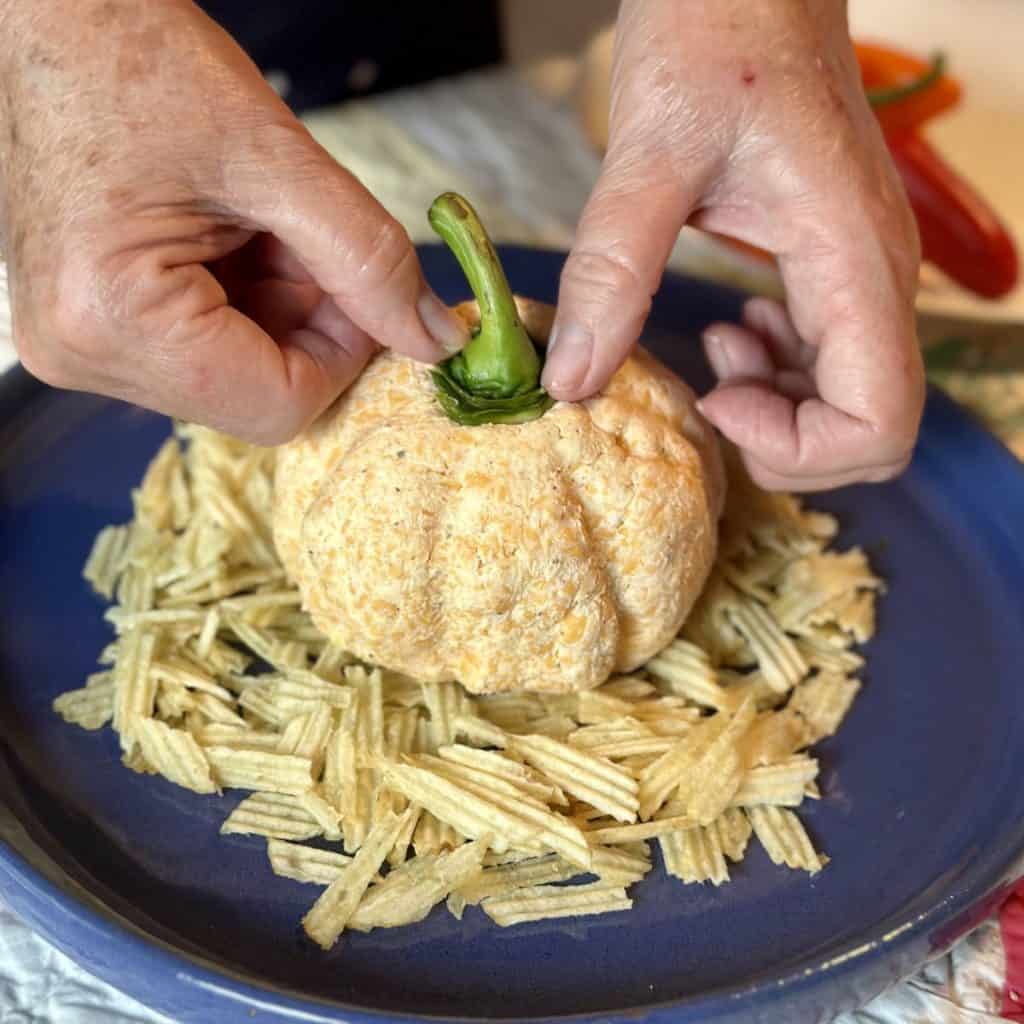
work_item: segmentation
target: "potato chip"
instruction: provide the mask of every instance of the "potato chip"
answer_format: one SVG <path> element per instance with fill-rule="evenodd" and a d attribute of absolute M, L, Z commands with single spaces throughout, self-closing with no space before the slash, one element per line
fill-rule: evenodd
<path fill-rule="evenodd" d="M 846 674 L 858 671 L 864 664 L 864 658 L 854 651 L 838 648 L 831 644 L 823 643 L 815 634 L 797 638 L 797 646 L 805 660 L 812 669 L 817 669 L 830 674 Z"/>
<path fill-rule="evenodd" d="M 873 589 L 880 586 L 880 580 L 872 573 L 862 550 L 855 548 L 842 554 L 831 552 L 814 552 L 792 562 L 784 571 L 779 587 L 778 596 L 771 605 L 771 613 L 784 629 L 796 629 L 827 601 L 841 594 L 862 589 Z"/>
<path fill-rule="evenodd" d="M 277 752 L 284 754 L 291 754 L 310 759 L 312 763 L 312 773 L 314 778 L 319 777 L 323 766 L 324 752 L 335 724 L 334 715 L 330 706 L 324 702 L 319 702 L 314 710 L 298 716 L 288 722 L 278 741 Z"/>
<path fill-rule="evenodd" d="M 794 869 L 803 869 L 814 875 L 825 866 L 826 861 L 816 853 L 799 818 L 791 811 L 779 807 L 761 806 L 748 809 L 747 813 L 754 832 L 774 864 L 783 864 Z"/>
<path fill-rule="evenodd" d="M 423 811 L 419 805 L 412 804 L 407 807 L 414 813 L 405 817 L 403 825 L 387 858 L 390 867 L 397 867 L 405 861 Z M 394 798 L 398 800 L 397 794 L 393 794 Z M 403 796 L 401 800 L 407 802 Z"/>
<path fill-rule="evenodd" d="M 708 823 L 727 806 L 740 781 L 741 767 L 737 747 L 753 720 L 754 710 L 752 701 L 746 701 L 732 714 L 720 712 L 701 722 L 642 773 L 639 782 L 640 817 L 649 820 L 674 790 L 679 790 L 678 801 L 686 808 L 686 815 L 699 823 Z"/>
<path fill-rule="evenodd" d="M 630 714 L 649 728 L 654 735 L 679 737 L 686 734 L 692 726 L 703 719 L 699 708 L 691 706 L 678 706 L 686 700 L 675 696 L 660 698 L 656 700 L 647 700 L 633 704 Z"/>
<path fill-rule="evenodd" d="M 597 690 L 600 694 L 629 701 L 633 701 L 656 695 L 657 689 L 651 682 L 639 676 L 633 675 L 626 675 L 612 677 Z"/>
<path fill-rule="evenodd" d="M 222 601 L 218 608 L 223 612 L 240 614 L 243 619 L 248 619 L 251 613 L 258 610 L 298 607 L 301 603 L 301 596 L 296 588 L 286 588 L 275 590 L 233 596 Z"/>
<path fill-rule="evenodd" d="M 204 692 L 223 701 L 232 702 L 234 698 L 232 692 L 218 683 L 214 675 L 198 667 L 194 663 L 179 655 L 167 654 L 153 661 L 151 670 L 157 679 L 177 683 L 191 689 Z"/>
<path fill-rule="evenodd" d="M 430 738 L 433 752 L 442 746 L 452 743 L 455 738 L 453 720 L 460 713 L 455 683 L 421 684 L 424 702 L 430 715 Z"/>
<path fill-rule="evenodd" d="M 579 876 L 582 870 L 576 865 L 571 864 L 554 853 L 525 860 L 486 868 L 471 882 L 461 887 L 460 894 L 468 905 L 477 905 L 483 900 L 491 897 L 506 895 L 517 890 L 542 884 L 568 880 Z"/>
<path fill-rule="evenodd" d="M 695 827 L 697 822 L 685 816 L 673 816 L 666 818 L 643 822 L 632 825 L 603 827 L 590 830 L 585 833 L 587 841 L 592 844 L 614 846 L 655 838 L 677 830 Z"/>
<path fill-rule="evenodd" d="M 678 637 L 645 665 L 646 670 L 659 681 L 668 692 L 684 697 L 698 704 L 718 710 L 728 710 L 735 706 L 735 701 L 731 693 L 719 684 L 714 670 L 706 653 L 695 644 Z"/>
<path fill-rule="evenodd" d="M 194 696 L 183 685 L 166 681 L 158 683 L 155 701 L 155 715 L 158 719 L 166 721 L 174 721 L 197 709 Z"/>
<path fill-rule="evenodd" d="M 461 744 L 453 744 L 439 748 L 438 755 L 442 759 L 509 782 L 525 794 L 546 804 L 567 805 L 567 799 L 559 787 L 543 781 L 525 765 L 498 752 L 481 750 Z"/>
<path fill-rule="evenodd" d="M 173 527 L 173 505 L 171 499 L 171 478 L 176 470 L 181 471 L 181 450 L 177 439 L 173 437 L 165 441 L 148 467 L 135 497 L 136 515 L 158 529 L 168 529 Z"/>
<path fill-rule="evenodd" d="M 621 719 L 631 715 L 633 708 L 632 702 L 626 699 L 596 690 L 597 691 L 585 691 L 577 695 L 576 717 L 579 722 L 585 725 L 599 724 Z"/>
<path fill-rule="evenodd" d="M 454 738 L 464 737 L 473 743 L 481 746 L 502 748 L 506 746 L 508 738 L 502 728 L 477 716 L 469 715 L 458 715 L 453 722 Z"/>
<path fill-rule="evenodd" d="M 215 638 L 210 641 L 208 650 L 204 655 L 198 652 L 199 634 L 195 639 L 187 641 L 179 652 L 184 660 L 189 662 L 195 667 L 213 674 L 228 688 L 236 692 L 258 681 L 256 676 L 245 677 L 245 682 L 240 685 L 239 677 L 246 671 L 253 659 L 242 651 Z M 206 618 L 199 632 L 206 628 Z"/>
<path fill-rule="evenodd" d="M 52 707 L 67 723 L 77 725 L 90 731 L 102 728 L 113 716 L 115 684 L 112 672 L 104 671 L 88 676 L 85 687 L 60 694 L 53 702 Z"/>
<path fill-rule="evenodd" d="M 471 768 L 437 759 L 420 757 L 420 761 L 425 767 L 461 787 L 466 791 L 537 826 L 539 830 L 537 838 L 541 845 L 560 853 L 565 859 L 584 868 L 590 866 L 591 856 L 585 839 L 576 825 L 562 816 L 551 812 L 545 804 L 525 794 L 513 784 L 495 776 L 482 776 Z"/>
<path fill-rule="evenodd" d="M 531 721 L 546 715 L 548 711 L 538 695 L 526 693 L 503 693 L 479 698 L 477 702 L 478 714 L 483 718 L 504 730 L 515 731 L 526 731 Z"/>
<path fill-rule="evenodd" d="M 767 682 L 761 672 L 757 670 L 741 673 L 721 669 L 719 676 L 721 682 L 728 690 L 737 705 L 749 697 L 753 699 L 757 708 L 761 710 L 777 708 L 785 703 L 789 693 L 782 693 Z"/>
<path fill-rule="evenodd" d="M 807 724 L 807 745 L 816 743 L 825 738 L 834 735 L 850 708 L 860 689 L 860 681 L 845 676 L 822 673 L 801 684 L 794 692 L 787 709 L 801 716 Z"/>
<path fill-rule="evenodd" d="M 640 855 L 623 849 L 606 846 L 593 849 L 592 854 L 591 873 L 598 876 L 605 884 L 627 887 L 641 880 L 652 868 L 648 854 Z"/>
<path fill-rule="evenodd" d="M 160 609 L 138 612 L 132 612 L 113 606 L 104 613 L 104 618 L 110 622 L 119 636 L 134 631 L 152 627 L 162 627 L 184 626 L 198 634 L 206 613 L 201 610 L 188 608 L 182 609 Z"/>
<path fill-rule="evenodd" d="M 792 639 L 786 635 L 772 616 L 757 602 L 746 601 L 729 609 L 728 613 L 737 629 L 747 640 L 766 682 L 781 693 L 791 689 L 808 673 L 808 667 Z"/>
<path fill-rule="evenodd" d="M 142 568 L 130 564 L 121 576 L 116 589 L 116 598 L 120 606 L 130 612 L 143 612 L 154 608 L 155 586 L 155 575 L 150 567 Z"/>
<path fill-rule="evenodd" d="M 628 823 L 636 821 L 639 806 L 637 781 L 619 766 L 548 737 L 532 735 L 514 738 L 511 749 L 563 790 L 597 808 L 602 809 L 620 821 Z"/>
<path fill-rule="evenodd" d="M 130 528 L 126 526 L 107 526 L 97 535 L 82 574 L 97 593 L 110 600 L 113 596 L 116 585 L 123 568 L 130 535 Z"/>
<path fill-rule="evenodd" d="M 752 664 L 753 657 L 742 634 L 737 631 L 727 615 L 727 608 L 742 600 L 741 595 L 725 581 L 720 571 L 714 569 L 710 576 L 701 595 L 688 616 L 680 635 L 706 652 L 713 666 Z"/>
<path fill-rule="evenodd" d="M 304 757 L 223 746 L 204 747 L 205 756 L 210 765 L 214 780 L 223 788 L 236 788 L 296 795 L 303 793 L 313 786 L 311 759 Z"/>
<path fill-rule="evenodd" d="M 422 811 L 419 816 L 416 828 L 413 834 L 412 845 L 417 857 L 432 854 L 438 854 L 445 850 L 451 850 L 460 843 L 459 837 L 451 826 L 438 820 L 434 815 L 426 811 Z"/>
<path fill-rule="evenodd" d="M 156 690 L 156 681 L 150 670 L 155 646 L 155 635 L 148 630 L 133 629 L 123 636 L 119 649 L 119 655 L 113 671 L 114 691 L 113 726 L 120 736 L 121 749 L 130 753 L 137 741 L 138 724 L 140 720 L 151 717 L 154 710 Z"/>
<path fill-rule="evenodd" d="M 660 837 L 659 841 L 666 870 L 668 874 L 678 878 L 686 884 L 710 882 L 717 887 L 729 881 L 729 873 L 719 835 L 716 828 L 697 827 L 692 829 L 674 832 Z"/>
<path fill-rule="evenodd" d="M 741 809 L 731 808 L 724 812 L 710 827 L 717 831 L 719 843 L 726 857 L 733 862 L 738 862 L 743 859 L 752 831 L 752 827 L 747 816 Z"/>
<path fill-rule="evenodd" d="M 199 713 L 208 721 L 243 729 L 248 729 L 248 723 L 233 710 L 232 704 L 224 701 L 207 693 L 197 693 L 193 699 L 193 710 Z"/>
<path fill-rule="evenodd" d="M 867 643 L 875 633 L 875 608 L 876 594 L 871 591 L 862 591 L 848 599 L 837 611 L 835 622 L 844 631 L 852 635 L 853 639 L 860 644 Z"/>
<path fill-rule="evenodd" d="M 449 912 L 456 920 L 461 921 L 467 904 L 460 892 L 456 890 L 450 893 L 446 901 L 446 906 Z"/>
<path fill-rule="evenodd" d="M 784 761 L 810 744 L 810 730 L 804 718 L 788 707 L 780 711 L 760 714 L 742 741 L 741 748 L 743 764 L 751 768 L 761 765 L 769 765 Z"/>
<path fill-rule="evenodd" d="M 243 644 L 264 661 L 280 672 L 292 667 L 282 660 L 280 656 L 281 645 L 268 631 L 260 629 L 247 621 L 238 613 L 222 612 L 222 618 L 225 624 Z"/>
<path fill-rule="evenodd" d="M 492 848 L 500 852 L 512 846 L 529 845 L 537 839 L 541 830 L 518 815 L 509 812 L 466 788 L 428 770 L 408 765 L 391 764 L 386 767 L 384 774 L 384 784 L 402 794 L 412 803 L 418 804 L 441 821 L 448 823 L 459 833 L 472 839 L 491 834 L 494 838 Z"/>
<path fill-rule="evenodd" d="M 754 719 L 755 712 L 753 702 L 748 700 L 736 710 L 719 736 L 713 740 L 701 754 L 692 761 L 692 768 L 680 781 L 676 789 L 676 796 L 685 809 L 685 814 L 702 825 L 708 825 L 729 806 L 743 778 L 743 768 L 739 751 L 739 745 Z"/>
<path fill-rule="evenodd" d="M 593 756 L 614 761 L 623 761 L 643 754 L 653 759 L 662 755 L 674 746 L 677 738 L 670 736 L 641 736 L 629 738 L 618 738 L 614 736 L 597 742 L 591 741 L 581 744 L 573 742 L 572 745 L 581 747 Z M 577 734 L 570 737 L 570 743 L 576 738 Z"/>
<path fill-rule="evenodd" d="M 237 726 L 205 721 L 193 735 L 201 747 L 231 747 L 239 749 L 273 752 L 277 752 L 280 737 L 279 733 L 261 732 L 249 728 L 241 729 Z"/>
<path fill-rule="evenodd" d="M 500 928 L 539 920 L 596 915 L 632 909 L 632 902 L 624 888 L 609 887 L 599 882 L 592 885 L 562 886 L 548 885 L 516 890 L 508 895 L 492 897 L 482 902 L 482 909 Z"/>
<path fill-rule="evenodd" d="M 746 771 L 742 781 L 732 800 L 733 806 L 753 806 L 767 804 L 791 807 L 799 806 L 803 802 L 807 785 L 815 779 L 818 773 L 818 763 L 815 759 L 804 756 L 796 756 L 776 764 L 757 766 Z"/>
<path fill-rule="evenodd" d="M 644 739 L 655 738 L 656 735 L 649 724 L 631 716 L 627 715 L 579 727 L 570 738 L 570 745 L 586 750 L 596 746 L 601 746 L 619 742 L 625 742 L 635 739 Z"/>
<path fill-rule="evenodd" d="M 273 872 L 277 875 L 305 883 L 327 886 L 339 879 L 352 862 L 352 858 L 340 853 L 321 849 L 270 837 L 267 843 L 267 854 Z"/>
<path fill-rule="evenodd" d="M 421 872 L 414 871 L 416 860 L 409 862 L 400 869 L 391 873 L 382 883 L 369 889 L 349 922 L 352 928 L 363 929 L 400 927 L 423 920 L 434 906 L 441 902 L 454 890 L 469 884 L 480 872 L 481 862 L 487 847 L 487 838 L 463 845 L 451 852 L 429 860 Z"/>
<path fill-rule="evenodd" d="M 353 661 L 353 656 L 332 642 L 327 642 L 320 652 L 313 667 L 314 673 L 327 681 L 339 683 L 342 681 L 342 669 Z"/>
<path fill-rule="evenodd" d="M 403 825 L 404 818 L 413 812 L 407 810 L 404 815 L 391 814 L 378 821 L 370 831 L 352 862 L 339 877 L 329 885 L 303 919 L 303 927 L 309 937 L 326 950 L 334 945 L 361 901 L 373 878 L 377 874 Z"/>
<path fill-rule="evenodd" d="M 163 777 L 178 785 L 198 793 L 211 793 L 219 791 L 212 776 L 211 767 L 205 754 L 188 731 L 173 728 L 152 718 L 140 718 L 134 723 L 135 733 L 142 756 Z"/>
<path fill-rule="evenodd" d="M 325 838 L 331 841 L 339 841 L 343 838 L 340 825 L 341 819 L 339 811 L 324 798 L 318 787 L 314 787 L 300 794 L 297 798 L 298 803 L 316 822 L 320 828 Z"/>

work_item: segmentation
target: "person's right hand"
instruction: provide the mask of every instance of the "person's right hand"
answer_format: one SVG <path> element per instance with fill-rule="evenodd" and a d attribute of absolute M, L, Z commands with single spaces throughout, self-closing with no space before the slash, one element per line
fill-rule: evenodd
<path fill-rule="evenodd" d="M 357 181 L 316 144 L 229 36 L 188 0 L 141 3 L 135 0 L 0 0 L 0 242 L 9 265 L 15 344 L 25 368 L 52 385 L 107 394 L 268 445 L 288 439 L 310 422 L 356 377 L 379 342 L 423 361 L 436 361 L 465 343 L 465 328 L 427 286 L 407 234 Z"/>

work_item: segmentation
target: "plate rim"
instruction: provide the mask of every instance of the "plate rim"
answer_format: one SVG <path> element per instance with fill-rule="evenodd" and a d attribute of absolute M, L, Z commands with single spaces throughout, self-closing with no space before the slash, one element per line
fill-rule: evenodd
<path fill-rule="evenodd" d="M 946 929 L 992 899 L 996 893 L 1024 876 L 1024 820 L 1007 829 L 1001 842 L 961 876 L 948 881 L 930 909 L 904 919 L 905 913 L 894 915 L 870 933 L 862 932 L 823 962 L 803 960 L 784 972 L 764 970 L 745 982 L 724 985 L 682 998 L 609 1010 L 554 1016 L 530 1016 L 515 1019 L 540 1024 L 569 1021 L 585 1024 L 628 1019 L 670 1024 L 678 1012 L 703 1011 L 712 1016 L 736 1009 L 737 1001 L 763 997 L 786 998 L 817 985 L 827 975 L 836 980 L 854 975 L 885 958 L 908 950 L 937 930 Z M 108 950 L 134 960 L 138 957 L 170 975 L 170 980 L 211 997 L 231 998 L 240 1006 L 261 1008 L 293 1019 L 319 1022 L 345 1019 L 363 1024 L 391 1021 L 402 1022 L 437 1021 L 482 1024 L 503 1018 L 452 1016 L 380 1010 L 310 995 L 256 979 L 172 946 L 106 905 L 96 908 L 44 875 L 0 830 L 0 875 L 4 876 L 3 890 L 15 885 L 29 903 L 54 907 L 78 928 L 104 936 Z M 926 420 L 934 433 L 955 429 L 975 457 L 980 455 L 1009 477 L 1024 503 L 1024 465 L 972 415 L 939 390 L 930 387 Z M 34 400 L 55 390 L 35 380 L 19 365 L 0 375 L 0 433 L 5 433 Z M 942 456 L 928 435 L 915 453 L 931 475 L 942 471 Z M 24 842 L 47 862 L 52 859 L 12 809 L 4 809 L 24 835 Z M 1004 516 L 987 506 L 993 529 L 1004 539 L 1012 536 L 1007 506 L 1013 502 L 1003 502 Z M 54 929 L 40 922 L 29 926 L 49 943 Z M 53 861 L 61 877 L 72 888 L 85 885 Z M 1019 570 L 1024 570 L 1024 548 L 1019 545 L 1014 557 Z M 693 283 L 723 291 L 729 290 L 691 278 Z M 10 771 L 6 744 L 0 754 Z M 1000 576 L 1005 579 L 1010 571 L 1003 564 Z M 531 251 L 529 246 L 508 246 L 512 249 Z M 81 966 L 83 961 L 73 953 L 67 954 Z"/>

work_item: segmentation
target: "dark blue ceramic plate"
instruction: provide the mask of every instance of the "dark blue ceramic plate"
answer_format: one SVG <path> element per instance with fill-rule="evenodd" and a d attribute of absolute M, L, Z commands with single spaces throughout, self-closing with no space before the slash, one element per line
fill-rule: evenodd
<path fill-rule="evenodd" d="M 1024 730 L 1024 515 L 1024 472 L 1009 454 L 951 403 L 933 394 L 913 467 L 898 483 L 831 494 L 816 502 L 842 517 L 844 544 L 862 543 L 891 585 L 869 653 L 867 687 L 838 738 L 822 746 L 824 798 L 803 814 L 812 834 L 834 862 L 816 878 L 774 867 L 755 849 L 725 888 L 684 887 L 656 872 L 637 888 L 634 912 L 575 923 L 544 923 L 498 932 L 475 910 L 460 924 L 440 911 L 416 928 L 347 938 L 328 956 L 303 941 L 298 922 L 318 890 L 271 876 L 260 839 L 218 836 L 217 828 L 239 797 L 200 797 L 121 768 L 112 734 L 90 734 L 65 725 L 49 711 L 54 695 L 81 683 L 108 637 L 100 604 L 79 577 L 95 531 L 129 515 L 129 492 L 169 428 L 166 420 L 110 401 L 46 390 L 16 371 L 0 383 L 0 675 L 2 679 L 0 892 L 36 929 L 89 970 L 182 1022 L 523 1018 L 672 1021 L 820 1021 L 863 1002 L 949 945 L 995 906 L 1024 847 Z M 708 320 L 737 314 L 738 295 L 670 276 L 656 299 L 646 344 L 700 387 L 707 382 L 695 335 Z M 506 266 L 518 291 L 552 300 L 562 256 L 509 249 Z M 446 299 L 459 299 L 465 290 L 449 256 L 431 247 L 422 253 L 428 274 Z"/>

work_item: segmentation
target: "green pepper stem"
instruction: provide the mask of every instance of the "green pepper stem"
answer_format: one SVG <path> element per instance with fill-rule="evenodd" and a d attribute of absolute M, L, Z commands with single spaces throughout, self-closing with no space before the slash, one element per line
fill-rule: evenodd
<path fill-rule="evenodd" d="M 511 289 L 492 243 L 472 206 L 456 193 L 446 193 L 436 198 L 429 211 L 429 224 L 452 251 L 464 272 L 479 306 L 480 326 L 468 345 L 450 361 L 449 372 L 467 393 L 487 398 L 508 398 L 534 391 L 538 386 L 541 361 L 519 317 Z"/>
<path fill-rule="evenodd" d="M 941 78 L 945 71 L 945 55 L 940 52 L 933 56 L 930 67 L 917 78 L 904 84 L 867 90 L 866 95 L 871 106 L 875 108 L 895 104 L 930 88 Z"/>

